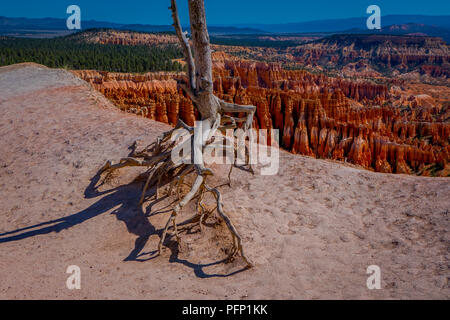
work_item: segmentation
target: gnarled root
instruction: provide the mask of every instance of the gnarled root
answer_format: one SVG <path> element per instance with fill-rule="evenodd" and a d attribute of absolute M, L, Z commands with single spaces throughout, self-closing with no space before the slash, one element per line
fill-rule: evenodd
<path fill-rule="evenodd" d="M 253 266 L 249 259 L 245 256 L 242 245 L 242 240 L 240 236 L 235 227 L 230 219 L 226 214 L 223 209 L 222 199 L 221 194 L 219 190 L 215 188 L 210 188 L 209 186 L 205 185 L 206 190 L 213 193 L 216 199 L 217 203 L 217 210 L 219 214 L 226 224 L 233 237 L 233 246 L 230 256 L 229 254 L 229 259 L 232 260 L 236 254 L 240 252 L 241 255 L 244 260 L 249 268 Z"/>
<path fill-rule="evenodd" d="M 162 233 L 158 248 L 158 253 L 161 253 L 169 228 L 172 226 L 174 234 L 179 245 L 181 240 L 178 230 L 177 217 L 183 208 L 193 199 L 197 199 L 197 214 L 190 220 L 194 223 L 199 223 L 202 230 L 202 225 L 207 217 L 215 210 L 216 210 L 225 223 L 233 238 L 233 247 L 228 260 L 232 260 L 239 252 L 249 268 L 253 266 L 248 258 L 244 255 L 241 237 L 228 216 L 224 213 L 221 194 L 218 189 L 209 187 L 206 183 L 207 176 L 214 174 L 211 169 L 206 168 L 202 165 L 184 164 L 185 163 L 175 164 L 171 158 L 171 152 L 176 143 L 170 139 L 172 134 L 176 129 L 181 128 L 188 130 L 191 134 L 191 140 L 187 143 L 193 143 L 193 129 L 185 124 L 180 120 L 176 127 L 160 136 L 155 142 L 141 150 L 136 150 L 136 143 L 129 157 L 123 158 L 119 162 L 114 164 L 110 161 L 105 164 L 101 170 L 109 175 L 115 170 L 126 167 L 146 167 L 148 175 L 138 204 L 141 205 L 145 202 L 146 193 L 148 189 L 156 186 L 156 198 L 159 198 L 159 188 L 163 181 L 169 185 L 168 197 L 175 191 L 178 203 L 174 207 Z M 217 204 L 213 210 L 207 210 L 203 202 L 204 196 L 208 192 L 213 194 Z M 195 179 L 188 193 L 181 197 L 181 192 L 182 186 L 187 184 L 184 181 L 188 174 L 195 174 Z"/>

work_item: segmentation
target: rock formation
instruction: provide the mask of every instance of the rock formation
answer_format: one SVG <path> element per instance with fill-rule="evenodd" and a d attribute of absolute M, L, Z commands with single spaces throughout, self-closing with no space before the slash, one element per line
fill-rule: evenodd
<path fill-rule="evenodd" d="M 319 66 L 341 72 L 347 75 L 354 74 L 368 76 L 378 74 L 375 70 L 385 73 L 404 73 L 417 70 L 418 74 L 426 74 L 431 77 L 435 77 L 448 84 L 450 55 L 450 51 L 447 44 L 440 38 L 399 35 L 358 35 L 346 34 L 344 35 L 335 35 L 313 42 L 288 49 L 288 53 L 292 54 L 298 63 L 312 67 Z"/>
<path fill-rule="evenodd" d="M 253 127 L 261 129 L 275 128 L 280 130 L 280 144 L 291 152 L 315 157 L 346 161 L 376 171 L 390 173 L 414 173 L 429 174 L 432 168 L 446 168 L 449 158 L 450 124 L 448 120 L 448 106 L 434 104 L 432 97 L 416 95 L 413 99 L 403 97 L 400 105 L 395 105 L 397 93 L 385 85 L 360 80 L 354 81 L 296 70 L 285 70 L 279 65 L 233 58 L 221 53 L 215 53 L 214 81 L 215 93 L 225 101 L 258 106 Z M 184 78 L 184 74 L 168 73 L 151 73 L 140 75 L 87 71 L 73 71 L 79 76 L 89 82 L 124 111 L 133 112 L 164 123 L 175 124 L 178 116 L 189 125 L 193 125 L 198 115 L 189 99 L 176 84 Z"/>

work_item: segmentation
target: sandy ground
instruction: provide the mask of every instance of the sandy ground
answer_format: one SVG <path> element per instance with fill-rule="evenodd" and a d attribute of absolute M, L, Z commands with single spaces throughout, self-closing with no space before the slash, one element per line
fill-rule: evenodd
<path fill-rule="evenodd" d="M 203 232 L 197 227 L 185 228 L 180 252 L 171 237 L 161 257 L 154 256 L 163 225 L 168 217 L 169 198 L 155 203 L 150 198 L 142 208 L 136 204 L 143 182 L 133 182 L 137 170 L 128 169 L 99 189 L 94 188 L 97 171 L 107 159 L 117 159 L 128 154 L 128 148 L 137 138 L 150 142 L 168 126 L 119 112 L 85 83 L 64 70 L 53 70 L 33 65 L 0 68 L 0 298 L 5 299 L 136 299 L 378 299 L 449 298 L 449 233 L 450 183 L 448 178 L 432 178 L 374 173 L 334 162 L 281 153 L 279 175 L 273 176 L 251 175 L 245 172 L 233 171 L 233 189 L 222 187 L 226 208 L 242 235 L 247 254 L 256 265 L 254 269 L 242 271 L 243 263 L 240 258 L 231 263 L 223 262 L 230 240 L 225 228 L 212 218 Z M 66 289 L 67 268 L 70 264 L 81 267 L 81 290 Z M 381 290 L 368 290 L 366 269 L 370 264 L 381 267 Z M 192 214 L 193 207 L 187 207 L 180 218 L 180 223 Z M 218 175 L 226 173 L 229 168 L 217 168 Z"/>

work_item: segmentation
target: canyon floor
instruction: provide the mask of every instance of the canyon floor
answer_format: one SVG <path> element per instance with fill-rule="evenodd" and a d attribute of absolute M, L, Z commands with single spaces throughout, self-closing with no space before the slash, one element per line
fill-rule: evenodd
<path fill-rule="evenodd" d="M 137 205 L 143 182 L 132 182 L 140 170 L 126 169 L 96 190 L 97 172 L 106 160 L 127 156 L 131 144 L 137 139 L 151 142 L 169 126 L 121 112 L 86 83 L 64 70 L 53 70 L 31 63 L 0 68 L 0 286 L 0 299 L 399 299 L 450 299 L 449 273 L 450 187 L 449 178 L 434 178 L 374 173 L 341 163 L 295 155 L 280 150 L 280 170 L 276 176 L 265 176 L 234 170 L 232 178 L 233 188 L 221 187 L 227 211 L 243 237 L 246 253 L 256 266 L 251 270 L 243 270 L 244 263 L 239 258 L 230 263 L 223 263 L 230 240 L 226 228 L 212 219 L 201 233 L 197 226 L 184 228 L 180 249 L 169 239 L 161 256 L 155 254 L 161 231 L 167 219 L 171 199 L 148 200 L 142 208 Z M 81 268 L 81 290 L 70 290 L 66 288 L 67 267 L 75 264 Z M 368 290 L 366 270 L 372 264 L 381 268 L 381 290 Z M 217 166 L 216 185 L 228 173 L 228 167 Z M 178 221 L 183 222 L 193 214 L 194 207 L 187 207 Z"/>

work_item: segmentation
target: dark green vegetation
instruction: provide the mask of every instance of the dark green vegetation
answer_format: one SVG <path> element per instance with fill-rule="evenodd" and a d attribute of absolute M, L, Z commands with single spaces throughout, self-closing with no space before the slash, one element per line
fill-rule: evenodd
<path fill-rule="evenodd" d="M 41 64 L 54 68 L 64 68 L 76 70 L 91 69 L 115 72 L 132 72 L 137 73 L 155 71 L 182 71 L 182 66 L 177 62 L 173 62 L 172 59 L 177 59 L 182 57 L 182 52 L 176 45 L 152 46 L 131 46 L 94 44 L 75 41 L 69 37 L 61 37 L 63 38 L 45 39 L 30 39 L 8 38 L 0 38 L 0 66 L 26 62 L 33 62 Z"/>

